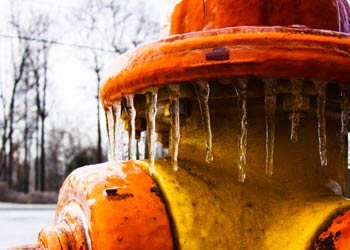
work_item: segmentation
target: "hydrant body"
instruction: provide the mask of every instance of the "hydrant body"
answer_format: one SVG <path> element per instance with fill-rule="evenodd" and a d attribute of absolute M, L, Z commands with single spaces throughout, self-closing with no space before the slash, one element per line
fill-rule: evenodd
<path fill-rule="evenodd" d="M 56 226 L 45 229 L 38 238 L 46 248 L 54 249 L 59 245 L 64 249 L 311 249 L 347 249 L 350 228 L 348 224 L 350 201 L 344 198 L 347 194 L 347 134 L 349 103 L 350 63 L 349 6 L 345 0 L 331 1 L 253 1 L 183 0 L 174 2 L 162 30 L 164 39 L 138 48 L 121 56 L 100 90 L 100 96 L 107 113 L 111 134 L 116 135 L 120 116 L 128 126 L 131 145 L 135 137 L 135 132 L 147 129 L 135 126 L 135 118 L 147 122 L 149 160 L 121 162 L 113 161 L 76 170 L 66 180 L 61 190 L 56 213 Z M 169 150 L 168 158 L 154 160 L 154 131 Z"/>

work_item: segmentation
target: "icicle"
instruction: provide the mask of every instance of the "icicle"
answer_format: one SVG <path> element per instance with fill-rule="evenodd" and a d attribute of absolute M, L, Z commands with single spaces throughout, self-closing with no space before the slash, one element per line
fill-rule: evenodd
<path fill-rule="evenodd" d="M 340 141 L 341 152 L 346 152 L 346 147 L 345 142 L 346 144 L 346 139 L 348 132 L 348 126 L 350 107 L 349 101 L 350 93 L 349 95 L 350 89 L 350 88 L 346 86 L 341 86 L 341 122 Z"/>
<path fill-rule="evenodd" d="M 315 86 L 317 91 L 318 96 L 317 97 L 317 111 L 318 129 L 319 151 L 320 157 L 320 161 L 322 166 L 326 166 L 327 164 L 327 152 L 326 143 L 327 145 L 326 138 L 326 123 L 325 114 L 326 92 L 326 87 L 327 83 L 323 82 L 315 82 Z"/>
<path fill-rule="evenodd" d="M 248 80 L 246 79 L 240 79 L 236 82 L 235 87 L 238 98 L 238 110 L 240 125 L 238 128 L 238 181 L 240 182 L 244 182 L 246 175 L 245 169 L 246 167 L 246 159 L 247 137 L 247 94 Z"/>
<path fill-rule="evenodd" d="M 151 174 L 154 173 L 155 161 L 155 146 L 156 140 L 155 142 L 156 137 L 155 132 L 155 124 L 157 108 L 156 109 L 157 100 L 157 96 L 158 90 L 152 90 L 152 92 L 146 94 L 146 108 L 147 130 L 147 136 L 148 152 L 150 163 L 150 168 L 149 170 Z"/>
<path fill-rule="evenodd" d="M 205 137 L 206 147 L 206 162 L 210 164 L 213 160 L 212 147 L 212 135 L 210 121 L 210 115 L 208 103 L 210 90 L 209 86 L 209 82 L 206 80 L 197 80 L 194 85 L 195 92 L 197 97 L 202 118 L 202 122 L 203 124 Z"/>
<path fill-rule="evenodd" d="M 338 30 L 339 32 L 342 30 L 341 19 L 342 21 L 340 9 L 340 5 L 339 1 L 336 1 L 337 12 L 338 18 Z"/>
<path fill-rule="evenodd" d="M 123 127 L 121 123 L 121 101 L 115 101 L 117 102 L 113 103 L 112 109 L 113 117 L 113 145 L 112 147 L 113 153 L 112 152 L 113 160 L 117 161 L 121 160 L 122 144 L 122 133 Z"/>
<path fill-rule="evenodd" d="M 336 1 L 338 17 L 338 31 L 340 32 L 349 33 L 350 31 L 349 15 L 347 9 L 346 3 L 344 3 L 344 0 L 340 0 Z"/>
<path fill-rule="evenodd" d="M 341 134 L 343 134 L 343 135 L 348 133 L 348 124 L 350 108 L 349 100 L 350 94 L 350 89 L 341 88 Z"/>
<path fill-rule="evenodd" d="M 120 138 L 121 138 L 120 134 L 122 125 L 120 123 L 120 119 L 121 105 L 120 101 L 116 101 L 112 106 L 105 109 L 106 123 L 108 139 L 108 161 L 112 161 L 119 160 L 120 145 L 121 141 Z"/>
<path fill-rule="evenodd" d="M 297 142 L 297 129 L 299 126 L 301 122 L 301 118 L 302 114 L 301 115 L 303 101 L 302 90 L 302 80 L 292 80 L 292 85 L 293 103 L 293 107 L 291 123 L 291 135 L 290 137 L 292 142 Z"/>
<path fill-rule="evenodd" d="M 105 108 L 106 126 L 107 133 L 108 139 L 108 161 L 113 161 L 114 157 L 113 153 L 114 151 L 114 147 L 113 149 L 114 143 L 114 130 L 113 125 L 114 127 L 114 121 L 113 116 L 112 107 L 108 107 L 106 108 Z"/>
<path fill-rule="evenodd" d="M 171 114 L 171 118 L 170 145 L 169 150 L 170 148 L 171 163 L 174 171 L 178 170 L 178 150 L 180 138 L 180 130 L 179 109 L 179 103 L 180 89 L 180 85 L 176 84 L 172 85 L 169 85 L 169 95 L 170 103 L 171 103 L 170 107 L 173 107 Z"/>
<path fill-rule="evenodd" d="M 275 129 L 275 119 L 276 97 L 276 80 L 272 79 L 265 79 L 264 82 L 265 101 L 266 123 L 266 165 L 265 174 L 268 175 L 272 175 L 273 173 L 273 161 L 274 151 Z"/>
<path fill-rule="evenodd" d="M 129 126 L 128 130 L 129 136 L 129 159 L 136 160 L 136 148 L 135 129 L 135 125 L 136 111 L 134 105 L 134 95 L 130 94 L 131 95 L 125 95 L 124 97 L 126 101 L 126 107 L 129 118 Z"/>

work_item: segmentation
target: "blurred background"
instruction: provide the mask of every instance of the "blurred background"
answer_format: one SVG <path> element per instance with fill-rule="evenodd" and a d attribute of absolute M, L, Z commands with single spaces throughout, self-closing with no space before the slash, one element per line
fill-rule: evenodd
<path fill-rule="evenodd" d="M 54 219 L 54 209 L 59 189 L 66 176 L 77 167 L 105 161 L 107 153 L 107 139 L 104 113 L 98 98 L 99 85 L 105 68 L 121 54 L 141 44 L 158 38 L 160 23 L 168 0 L 130 0 L 126 1 L 110 0 L 0 0 L 0 224 L 0 249 L 5 249 L 11 246 L 35 242 L 37 235 L 44 226 L 52 224 Z"/>
<path fill-rule="evenodd" d="M 63 0 L 59 1 L 47 0 L 0 0 L 0 154 L 0 201 L 27 203 L 39 203 L 56 202 L 57 192 L 65 177 L 77 167 L 106 160 L 107 143 L 103 110 L 98 99 L 98 91 L 104 68 L 121 54 L 145 42 L 158 39 L 160 23 L 166 6 L 167 0 L 132 0 L 128 1 L 106 0 Z"/>
<path fill-rule="evenodd" d="M 98 97 L 98 91 L 103 74 L 103 70 L 121 54 L 143 43 L 158 39 L 160 23 L 165 11 L 167 0 L 37 0 L 0 0 L 0 224 L 0 250 L 13 246 L 35 242 L 38 234 L 42 228 L 54 222 L 54 211 L 59 189 L 66 176 L 77 167 L 105 161 L 107 153 L 107 138 L 105 126 L 105 116 Z"/>

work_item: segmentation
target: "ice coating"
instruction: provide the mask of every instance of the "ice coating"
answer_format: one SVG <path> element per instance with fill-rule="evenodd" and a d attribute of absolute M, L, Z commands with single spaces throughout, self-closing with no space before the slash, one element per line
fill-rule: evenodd
<path fill-rule="evenodd" d="M 246 160 L 247 138 L 247 95 L 248 79 L 240 79 L 235 83 L 235 87 L 238 98 L 237 105 L 238 103 L 238 115 L 239 119 L 238 134 L 238 182 L 244 182 L 246 175 L 245 169 L 246 167 Z"/>
<path fill-rule="evenodd" d="M 320 158 L 320 162 L 322 166 L 326 166 L 327 164 L 327 147 L 326 126 L 325 112 L 326 96 L 326 89 L 327 83 L 325 82 L 315 82 L 315 86 L 317 91 L 317 113 L 318 129 L 319 151 Z"/>
<path fill-rule="evenodd" d="M 251 74 L 262 79 L 272 77 L 277 78 L 292 79 L 299 75 L 306 79 L 332 79 L 338 82 L 346 82 L 350 80 L 350 74 L 348 74 L 348 66 L 350 62 L 350 57 L 345 56 L 350 49 L 350 36 L 346 34 L 322 30 L 315 30 L 302 28 L 278 27 L 233 27 L 229 28 L 192 33 L 175 36 L 146 45 L 141 46 L 118 57 L 119 66 L 112 66 L 110 77 L 101 85 L 100 96 L 104 107 L 109 106 L 112 102 L 121 98 L 124 93 L 138 93 L 152 86 L 159 86 L 169 83 L 194 81 L 192 79 L 241 78 Z M 219 60 L 214 60 L 219 51 L 224 57 Z M 306 67 L 301 62 L 312 62 L 313 67 Z M 251 55 L 260 55 L 255 57 L 247 56 L 247 52 Z M 221 51 L 216 48 L 226 48 Z M 338 65 L 335 70 L 333 65 Z M 208 60 L 202 60 L 208 56 Z"/>
<path fill-rule="evenodd" d="M 164 16 L 161 18 L 163 19 L 161 23 L 160 32 L 160 37 L 162 38 L 168 36 L 170 33 L 171 23 L 170 25 L 171 19 L 171 15 L 177 4 L 178 4 L 183 0 L 169 0 L 168 2 L 168 6 Z"/>
<path fill-rule="evenodd" d="M 266 123 L 266 163 L 265 174 L 268 175 L 272 175 L 273 173 L 273 161 L 274 151 L 275 129 L 275 120 L 276 98 L 276 80 L 274 79 L 265 79 L 264 82 L 265 101 Z"/>
<path fill-rule="evenodd" d="M 212 147 L 212 136 L 210 120 L 210 115 L 208 102 L 209 98 L 210 89 L 208 80 L 204 80 L 200 79 L 195 81 L 194 86 L 195 91 L 199 106 L 202 118 L 202 122 L 204 130 L 205 139 L 206 147 L 206 162 L 210 164 L 213 160 Z"/>
<path fill-rule="evenodd" d="M 338 31 L 348 33 L 350 32 L 349 14 L 348 9 L 348 4 L 346 1 L 342 0 L 337 0 L 339 1 L 336 1 L 338 17 Z"/>
<path fill-rule="evenodd" d="M 134 105 L 134 95 L 130 94 L 131 95 L 126 95 L 124 96 L 126 104 L 126 109 L 128 114 L 129 120 L 129 126 L 128 130 L 129 136 L 129 159 L 136 160 L 136 148 L 135 129 L 135 125 L 136 111 Z"/>
<path fill-rule="evenodd" d="M 292 115 L 291 122 L 291 134 L 290 138 L 292 142 L 297 142 L 298 135 L 297 134 L 297 130 L 301 122 L 301 116 L 303 100 L 302 91 L 302 84 L 303 84 L 302 80 L 298 79 L 294 79 L 290 81 L 292 82 L 293 105 Z"/>
<path fill-rule="evenodd" d="M 120 117 L 121 113 L 121 102 L 119 101 L 115 101 L 112 106 L 105 108 L 106 124 L 108 139 L 108 161 L 118 161 L 120 158 L 121 138 L 121 134 L 122 126 Z"/>
<path fill-rule="evenodd" d="M 303 25 L 309 28 L 316 29 L 332 30 L 345 32 L 345 27 L 348 26 L 348 14 L 349 5 L 346 0 L 319 0 L 315 1 L 277 0 L 264 1 L 254 0 L 247 1 L 241 0 L 231 1 L 213 0 L 209 1 L 199 0 L 184 0 L 180 1 L 170 1 L 169 7 L 171 11 L 171 16 L 168 13 L 166 26 L 169 34 L 179 34 L 196 31 L 214 29 L 237 26 L 280 26 Z M 320 21 L 320 12 L 324 18 Z"/>
<path fill-rule="evenodd" d="M 169 97 L 171 104 L 172 109 L 173 107 L 171 114 L 171 125 L 170 138 L 169 151 L 171 159 L 171 163 L 174 171 L 178 170 L 178 150 L 180 139 L 180 130 L 179 109 L 179 103 L 180 89 L 180 85 L 176 84 L 173 84 L 168 86 L 169 90 Z"/>
<path fill-rule="evenodd" d="M 79 168 L 71 174 L 63 184 L 58 200 L 55 221 L 55 225 L 64 225 L 64 231 L 61 226 L 52 234 L 47 234 L 43 241 L 46 249 L 82 249 L 86 250 L 97 249 L 120 249 L 120 243 L 117 239 L 127 239 L 132 236 L 132 240 L 123 240 L 122 244 L 124 249 L 134 249 L 136 243 L 140 249 L 147 249 L 149 245 L 157 249 L 172 249 L 173 244 L 167 211 L 163 202 L 155 193 L 149 191 L 157 186 L 147 172 L 142 170 L 140 165 L 132 161 L 127 162 L 108 162 Z M 166 244 L 160 243 L 159 239 L 154 240 L 154 237 L 165 239 Z M 41 231 L 39 236 L 41 241 L 43 235 Z M 145 236 L 140 242 L 140 235 Z M 153 224 L 151 228 L 144 226 Z M 67 231 L 73 235 L 66 235 Z M 51 242 L 58 243 L 52 246 Z M 154 227 L 154 224 L 160 225 Z"/>
<path fill-rule="evenodd" d="M 113 140 L 114 142 L 114 127 L 113 129 L 114 123 L 113 115 L 112 111 L 112 107 L 109 107 L 105 108 L 105 110 L 106 128 L 108 140 L 108 161 L 113 161 L 114 155 L 113 157 L 114 148 L 112 148 L 114 145 Z"/>
<path fill-rule="evenodd" d="M 122 137 L 122 129 L 121 110 L 121 101 L 117 101 L 112 104 L 113 121 L 113 143 L 112 150 L 113 148 L 112 156 L 112 160 L 117 161 L 121 160 Z"/>
<path fill-rule="evenodd" d="M 152 89 L 152 91 L 147 93 L 146 94 L 146 112 L 147 128 L 148 152 L 149 156 L 150 164 L 149 170 L 151 174 L 154 173 L 155 169 L 154 170 L 155 164 L 155 148 L 156 138 L 155 129 L 156 115 L 157 109 L 156 104 L 157 106 L 157 101 L 158 89 Z"/>
<path fill-rule="evenodd" d="M 349 87 L 341 86 L 341 122 L 340 141 L 340 145 L 342 152 L 345 152 L 346 150 L 346 146 L 345 146 L 347 134 L 348 132 L 348 125 L 350 108 L 349 99 L 350 96 L 349 93 L 350 92 Z"/>
<path fill-rule="evenodd" d="M 349 99 L 350 95 L 350 89 L 342 87 L 341 90 L 341 134 L 344 135 L 348 133 L 348 124 L 350 108 Z"/>
<path fill-rule="evenodd" d="M 77 218 L 74 219 L 76 220 L 72 220 L 73 224 L 74 225 L 69 225 L 73 228 L 78 229 L 80 226 L 82 233 L 83 231 L 84 243 L 86 244 L 85 249 L 88 250 L 92 250 L 92 244 L 91 239 L 88 233 L 89 229 L 89 220 L 84 213 L 86 210 L 80 206 L 75 202 L 70 201 L 66 206 L 62 207 L 59 214 L 57 214 L 57 218 L 55 219 L 56 223 L 60 221 L 61 222 L 63 222 L 68 226 L 66 221 L 68 216 L 67 215 L 75 214 Z M 60 233 L 63 234 L 64 230 L 60 230 Z M 31 249 L 37 249 L 35 248 L 28 248 Z M 48 249 L 46 248 L 41 248 L 44 249 Z M 77 233 L 76 231 L 73 233 Z"/>

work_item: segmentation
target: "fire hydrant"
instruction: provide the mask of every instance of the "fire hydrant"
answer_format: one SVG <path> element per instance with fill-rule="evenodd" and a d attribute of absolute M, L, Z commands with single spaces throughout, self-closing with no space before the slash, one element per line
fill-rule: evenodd
<path fill-rule="evenodd" d="M 167 22 L 162 27 L 163 39 L 137 48 L 119 57 L 102 86 L 100 96 L 106 111 L 110 149 L 108 162 L 75 170 L 66 180 L 61 189 L 56 210 L 55 225 L 44 229 L 35 248 L 63 249 L 350 249 L 350 201 L 346 199 L 347 193 L 347 143 L 350 84 L 350 32 L 349 5 L 345 0 L 319 0 L 315 1 L 279 0 L 262 1 L 178 0 L 170 4 Z M 148 160 L 136 160 L 136 139 L 142 130 L 147 130 Z M 129 132 L 129 161 L 119 162 L 120 132 L 124 126 Z M 164 159 L 155 159 L 156 136 L 170 152 Z"/>

